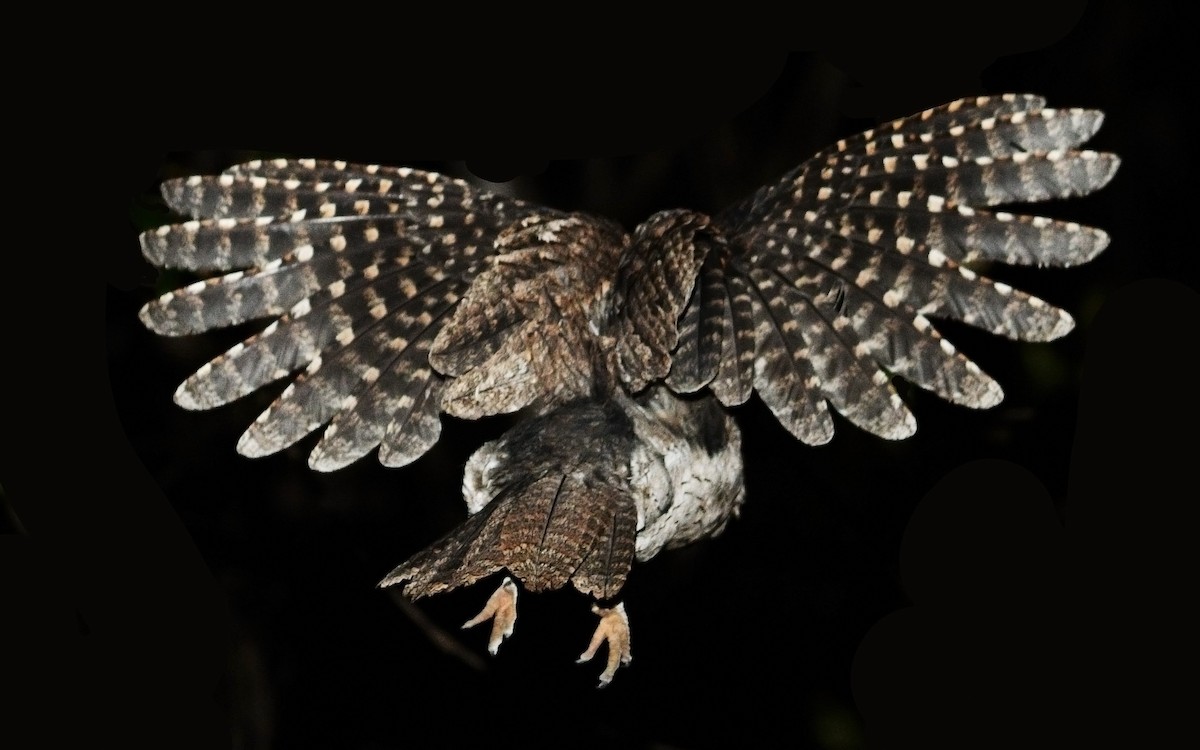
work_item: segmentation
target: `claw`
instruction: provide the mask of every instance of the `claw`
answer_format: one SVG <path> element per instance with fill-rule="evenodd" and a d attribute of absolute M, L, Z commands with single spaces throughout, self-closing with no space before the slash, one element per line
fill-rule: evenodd
<path fill-rule="evenodd" d="M 466 629 L 493 618 L 492 627 L 487 650 L 494 656 L 503 640 L 513 634 L 515 625 L 516 612 L 517 588 L 510 577 L 506 577 L 500 586 L 490 597 L 481 611 L 474 617 L 463 624 L 462 628 Z"/>
<path fill-rule="evenodd" d="M 588 662 L 593 658 L 602 643 L 608 642 L 608 655 L 606 668 L 602 673 L 597 687 L 602 688 L 611 682 L 618 668 L 631 662 L 630 635 L 629 621 L 622 601 L 613 608 L 602 608 L 593 603 L 592 612 L 601 618 L 588 647 L 578 659 L 577 663 Z"/>

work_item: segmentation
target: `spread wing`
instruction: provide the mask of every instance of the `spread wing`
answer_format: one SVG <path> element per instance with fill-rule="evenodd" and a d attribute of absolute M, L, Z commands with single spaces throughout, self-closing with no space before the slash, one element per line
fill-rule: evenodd
<path fill-rule="evenodd" d="M 834 432 L 829 406 L 863 429 L 890 439 L 911 435 L 916 423 L 890 383 L 895 374 L 952 402 L 974 407 L 991 407 L 1003 397 L 999 386 L 937 333 L 929 318 L 950 318 L 1014 339 L 1043 342 L 1066 334 L 1074 324 L 1067 312 L 968 268 L 973 263 L 1067 266 L 1088 261 L 1108 244 L 1105 232 L 1073 223 L 994 210 L 995 206 L 1085 195 L 1106 185 L 1119 165 L 1117 156 L 1078 148 L 1101 126 L 1102 113 L 1090 109 L 1051 109 L 1036 95 L 1008 95 L 958 100 L 844 139 L 713 219 L 684 211 L 659 215 L 638 230 L 618 284 L 619 375 L 634 389 L 661 377 L 679 393 L 707 387 L 726 405 L 743 403 L 755 390 L 785 427 L 806 444 L 826 443 Z"/>
<path fill-rule="evenodd" d="M 437 442 L 446 377 L 431 368 L 428 353 L 475 277 L 486 270 L 486 261 L 503 229 L 525 218 L 555 216 L 554 212 L 472 189 L 466 182 L 419 170 L 305 160 L 272 160 L 237 165 L 218 176 L 191 177 L 165 182 L 162 193 L 171 208 L 193 219 L 146 232 L 141 237 L 144 256 L 156 266 L 220 274 L 169 293 L 145 305 L 139 316 L 149 328 L 163 335 L 185 335 L 263 318 L 275 318 L 266 328 L 201 367 L 178 388 L 174 400 L 186 408 L 203 409 L 221 405 L 302 370 L 239 440 L 238 451 L 251 457 L 277 452 L 329 423 L 309 460 L 313 469 L 332 470 L 352 462 L 379 445 L 381 462 L 397 467 L 415 460 Z"/>

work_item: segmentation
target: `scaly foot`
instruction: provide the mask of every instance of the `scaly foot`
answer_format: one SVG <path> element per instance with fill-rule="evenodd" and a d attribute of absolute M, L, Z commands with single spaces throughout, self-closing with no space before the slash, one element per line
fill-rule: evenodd
<path fill-rule="evenodd" d="M 608 656 L 606 669 L 602 672 L 598 686 L 602 688 L 609 684 L 620 666 L 629 664 L 631 660 L 629 621 L 622 601 L 613 608 L 602 608 L 594 604 L 591 611 L 599 616 L 600 620 L 589 646 L 576 663 L 588 662 L 594 657 L 601 644 L 608 641 Z"/>
<path fill-rule="evenodd" d="M 493 618 L 492 628 L 487 650 L 494 656 L 503 640 L 513 634 L 515 625 L 516 612 L 517 588 L 510 577 L 506 577 L 500 586 L 490 597 L 482 610 L 462 626 L 463 630 L 474 626 Z"/>

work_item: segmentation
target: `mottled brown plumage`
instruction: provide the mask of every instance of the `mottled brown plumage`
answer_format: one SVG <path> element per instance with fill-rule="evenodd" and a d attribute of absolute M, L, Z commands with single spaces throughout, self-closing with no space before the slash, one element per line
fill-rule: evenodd
<path fill-rule="evenodd" d="M 162 189 L 169 206 L 194 219 L 143 234 L 143 253 L 155 266 L 224 273 L 149 302 L 140 317 L 162 335 L 188 334 L 259 318 L 275 319 L 264 330 L 205 365 L 179 387 L 175 401 L 188 408 L 211 408 L 300 372 L 242 438 L 237 448 L 250 457 L 273 453 L 326 426 L 309 464 L 327 472 L 378 449 L 381 462 L 396 467 L 417 459 L 439 439 L 441 412 L 468 419 L 517 411 L 517 426 L 473 455 L 464 471 L 467 520 L 441 540 L 412 556 L 383 580 L 414 597 L 438 593 L 506 570 L 533 591 L 570 585 L 601 600 L 617 597 L 634 561 L 721 532 L 743 501 L 740 437 L 728 410 L 758 393 L 783 426 L 804 443 L 823 444 L 834 435 L 832 409 L 863 430 L 891 439 L 909 436 L 917 424 L 891 382 L 897 376 L 954 403 L 982 409 L 1000 402 L 1001 387 L 936 332 L 930 318 L 950 318 L 1011 338 L 1044 342 L 1065 334 L 1074 325 L 1066 312 L 968 268 L 974 262 L 1066 266 L 1088 261 L 1108 244 L 1105 232 L 1068 222 L 1007 213 L 990 207 L 1088 194 L 1106 184 L 1119 164 L 1114 155 L 1080 149 L 1103 121 L 1098 111 L 1051 109 L 1036 95 L 961 99 L 841 140 L 715 217 L 688 210 L 658 212 L 629 233 L 607 220 L 534 206 L 477 190 L 463 181 L 417 170 L 308 160 L 253 161 L 214 176 L 169 181 Z M 611 650 L 602 685 L 629 659 L 628 617 L 620 604 L 595 610 L 602 619 L 586 659 L 606 640 Z M 470 625 L 493 619 L 492 652 L 514 629 L 517 587 L 507 578 Z"/>
<path fill-rule="evenodd" d="M 630 487 L 629 456 L 633 453 L 635 436 L 632 423 L 615 405 L 581 401 L 522 422 L 498 440 L 484 446 L 474 463 L 495 466 L 478 480 L 491 496 L 462 526 L 396 568 L 380 585 L 406 583 L 405 591 L 415 597 L 433 594 L 478 580 L 506 568 L 532 591 L 560 588 L 570 582 L 576 589 L 601 599 L 614 597 L 625 582 L 635 551 L 637 511 Z"/>

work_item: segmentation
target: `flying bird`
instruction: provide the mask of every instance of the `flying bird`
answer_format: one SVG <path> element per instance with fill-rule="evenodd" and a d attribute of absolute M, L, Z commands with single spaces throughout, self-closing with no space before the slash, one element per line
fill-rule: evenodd
<path fill-rule="evenodd" d="M 443 538 L 401 563 L 380 581 L 416 599 L 506 574 L 469 626 L 491 622 L 490 652 L 514 632 L 519 586 L 531 592 L 570 586 L 591 597 L 600 622 L 580 661 L 608 647 L 601 687 L 631 658 L 629 618 L 619 595 L 634 561 L 721 533 L 744 502 L 741 439 L 731 410 L 757 394 L 795 439 L 816 446 L 834 437 L 834 411 L 858 428 L 887 439 L 907 438 L 917 424 L 892 383 L 897 377 L 959 405 L 986 409 L 1003 399 L 1000 386 L 938 333 L 930 319 L 952 319 L 1013 339 L 1048 342 L 1072 330 L 1069 313 L 971 269 L 982 263 L 1064 267 L 1092 260 L 1109 242 L 1102 229 L 993 208 L 1084 195 L 1105 186 L 1119 166 L 1117 155 L 1082 149 L 1104 119 L 1096 109 L 1050 109 L 1039 96 L 1006 94 L 962 99 L 844 138 L 715 216 L 684 209 L 658 212 L 630 231 L 605 218 L 557 210 L 477 189 L 465 181 L 417 169 L 305 159 L 254 160 L 217 174 L 168 180 L 161 191 L 170 209 L 192 218 L 142 233 L 142 253 L 153 265 L 208 276 L 146 303 L 139 317 L 153 332 L 174 337 L 264 319 L 267 327 L 205 364 L 178 387 L 174 401 L 189 410 L 218 407 L 283 378 L 292 382 L 243 434 L 236 448 L 248 457 L 273 454 L 324 428 L 308 462 L 317 471 L 337 470 L 375 451 L 383 466 L 404 467 L 439 441 L 442 412 L 465 420 L 515 412 L 515 426 L 471 455 L 463 471 L 466 519 Z"/>

